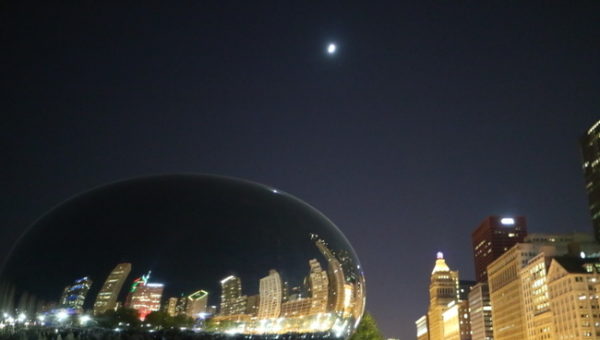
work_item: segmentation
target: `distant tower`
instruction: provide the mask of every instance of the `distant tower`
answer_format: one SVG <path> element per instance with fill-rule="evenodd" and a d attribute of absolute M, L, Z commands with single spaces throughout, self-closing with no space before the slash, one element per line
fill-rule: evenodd
<path fill-rule="evenodd" d="M 600 241 L 600 121 L 598 121 L 592 125 L 580 139 L 583 162 L 582 166 L 584 174 L 590 212 L 596 240 Z"/>
<path fill-rule="evenodd" d="M 502 255 L 509 249 L 517 243 L 522 242 L 527 235 L 527 226 L 525 217 L 521 216 L 515 217 L 507 217 L 489 216 L 482 221 L 478 228 L 473 231 L 472 236 L 472 242 L 475 266 L 475 270 L 476 280 L 483 283 L 487 282 L 487 266 Z"/>
<path fill-rule="evenodd" d="M 329 290 L 327 273 L 323 270 L 319 262 L 315 259 L 309 260 L 310 270 L 308 281 L 311 298 L 311 303 L 310 314 L 325 313 L 327 310 L 328 294 Z"/>
<path fill-rule="evenodd" d="M 176 307 L 177 307 L 178 298 L 176 297 L 172 297 L 168 299 L 166 307 L 166 311 L 169 316 L 174 317 L 177 315 L 177 311 Z"/>
<path fill-rule="evenodd" d="M 429 340 L 444 340 L 443 314 L 447 309 L 449 304 L 457 300 L 459 286 L 458 275 L 458 271 L 451 271 L 444 259 L 443 253 L 438 252 L 434 268 L 431 275 L 431 279 L 429 288 L 430 300 L 429 308 L 427 315 Z"/>
<path fill-rule="evenodd" d="M 93 309 L 93 313 L 96 315 L 101 314 L 107 311 L 115 308 L 117 298 L 125 281 L 131 270 L 131 263 L 119 263 L 112 271 L 107 278 L 97 296 Z"/>
<path fill-rule="evenodd" d="M 258 315 L 259 319 L 275 318 L 280 317 L 282 300 L 282 281 L 278 272 L 273 269 L 269 271 L 269 275 L 260 279 L 259 288 L 260 297 Z"/>
<path fill-rule="evenodd" d="M 221 280 L 221 296 L 220 315 L 231 315 L 244 314 L 246 307 L 246 297 L 242 295 L 241 280 L 236 276 L 232 275 Z"/>
<path fill-rule="evenodd" d="M 84 277 L 75 281 L 73 285 L 68 286 L 64 288 L 63 294 L 60 301 L 61 307 L 67 308 L 71 308 L 77 311 L 82 311 L 84 302 L 88 292 L 92 284 L 92 279 L 91 281 L 88 277 Z"/>
<path fill-rule="evenodd" d="M 208 293 L 203 290 L 198 290 L 187 297 L 186 315 L 194 319 L 198 318 L 200 313 L 206 313 L 207 307 Z"/>

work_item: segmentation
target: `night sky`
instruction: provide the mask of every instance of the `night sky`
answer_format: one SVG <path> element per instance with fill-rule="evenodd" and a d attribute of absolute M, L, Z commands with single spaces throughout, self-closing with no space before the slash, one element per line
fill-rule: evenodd
<path fill-rule="evenodd" d="M 274 186 L 303 199 L 332 219 L 351 241 L 365 269 L 368 289 L 367 304 L 387 337 L 414 338 L 414 321 L 427 310 L 427 286 L 437 250 L 444 251 L 450 267 L 460 270 L 462 280 L 474 278 L 469 233 L 489 214 L 522 214 L 528 218 L 530 232 L 590 231 L 577 138 L 600 116 L 600 2 L 463 2 L 374 3 L 320 2 L 150 2 L 113 6 L 100 1 L 81 1 L 71 5 L 7 1 L 0 3 L 0 98 L 1 126 L 0 256 L 35 219 L 68 197 L 105 183 L 141 175 L 172 173 L 212 173 L 244 178 Z M 339 45 L 335 56 L 325 54 L 328 42 Z"/>

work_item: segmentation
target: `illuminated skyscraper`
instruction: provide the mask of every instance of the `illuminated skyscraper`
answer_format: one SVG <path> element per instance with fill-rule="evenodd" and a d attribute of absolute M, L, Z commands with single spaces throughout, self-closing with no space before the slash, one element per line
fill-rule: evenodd
<path fill-rule="evenodd" d="M 151 272 L 150 271 L 146 274 L 141 276 L 135 279 L 134 280 L 126 297 L 125 301 L 124 306 L 128 308 L 132 308 L 131 303 L 132 305 L 132 299 L 133 295 L 137 290 L 138 286 L 142 286 L 147 284 L 150 277 Z"/>
<path fill-rule="evenodd" d="M 131 270 L 131 263 L 119 263 L 109 275 L 97 296 L 93 309 L 93 313 L 96 315 L 100 314 L 115 308 L 117 298 L 125 281 Z"/>
<path fill-rule="evenodd" d="M 428 322 L 428 332 L 430 340 L 444 340 L 444 330 L 443 313 L 448 309 L 448 305 L 452 302 L 456 302 L 459 288 L 458 271 L 451 271 L 445 261 L 442 253 L 438 252 L 435 265 L 431 275 L 431 279 L 429 288 L 430 300 L 427 316 Z"/>
<path fill-rule="evenodd" d="M 528 261 L 527 265 L 521 270 L 519 274 L 521 282 L 524 307 L 525 325 L 526 340 L 556 340 L 553 316 L 550 306 L 549 292 L 547 281 L 547 271 L 552 258 L 555 254 L 557 248 L 550 246 L 542 248 L 539 254 Z"/>
<path fill-rule="evenodd" d="M 598 293 L 600 289 L 600 260 L 596 258 L 556 257 L 552 261 L 549 267 L 547 275 L 551 308 L 554 321 L 554 327 L 555 339 L 590 340 L 600 340 L 600 321 Z"/>
<path fill-rule="evenodd" d="M 181 295 L 177 300 L 175 310 L 175 314 L 178 315 L 184 315 L 187 309 L 187 301 L 188 303 L 187 297 L 182 294 Z"/>
<path fill-rule="evenodd" d="M 465 300 L 451 301 L 442 315 L 443 325 L 444 340 L 471 340 L 470 324 L 469 322 L 468 301 Z"/>
<path fill-rule="evenodd" d="M 430 340 L 428 332 L 428 328 L 427 317 L 428 316 L 424 315 L 418 319 L 415 323 L 416 324 L 417 336 L 417 340 Z"/>
<path fill-rule="evenodd" d="M 470 317 L 472 340 L 493 340 L 492 318 L 488 284 L 486 283 L 477 283 L 475 286 L 471 287 L 468 297 L 469 303 Z"/>
<path fill-rule="evenodd" d="M 472 242 L 475 266 L 475 272 L 476 280 L 483 283 L 487 282 L 487 266 L 503 254 L 515 244 L 523 241 L 527 233 L 526 219 L 522 216 L 514 217 L 507 217 L 489 216 L 483 220 L 479 227 L 472 232 Z"/>
<path fill-rule="evenodd" d="M 322 254 L 326 259 L 328 263 L 327 273 L 328 273 L 329 296 L 328 301 L 328 310 L 337 313 L 343 313 L 344 309 L 344 294 L 345 286 L 344 288 L 345 278 L 342 265 L 333 252 L 329 249 L 327 243 L 314 234 L 310 236 L 314 240 L 317 247 Z"/>
<path fill-rule="evenodd" d="M 522 293 L 523 293 L 519 272 L 531 259 L 537 255 L 539 251 L 539 247 L 530 243 L 518 243 L 510 249 L 488 266 L 488 275 L 490 298 L 492 308 L 493 328 L 494 340 L 522 340 L 526 338 L 525 327 L 524 306 Z"/>
<path fill-rule="evenodd" d="M 319 262 L 315 259 L 309 260 L 310 272 L 308 279 L 308 283 L 311 299 L 311 303 L 310 314 L 323 313 L 327 311 L 328 294 L 329 290 L 327 273 L 322 269 Z"/>
<path fill-rule="evenodd" d="M 242 295 L 241 280 L 236 276 L 231 275 L 221 280 L 221 299 L 220 312 L 219 314 L 223 316 L 227 315 L 231 315 L 244 314 L 246 307 L 246 297 Z"/>
<path fill-rule="evenodd" d="M 177 307 L 178 298 L 174 297 L 172 297 L 167 300 L 166 308 L 166 312 L 169 316 L 173 317 L 177 315 L 177 311 L 176 307 Z"/>
<path fill-rule="evenodd" d="M 191 294 L 187 298 L 187 302 L 186 315 L 194 319 L 198 318 L 200 313 L 206 313 L 207 307 L 208 293 L 202 289 Z"/>
<path fill-rule="evenodd" d="M 580 141 L 581 145 L 581 150 L 583 161 L 583 169 L 590 212 L 596 240 L 600 241 L 600 120 L 590 127 L 582 137 Z"/>
<path fill-rule="evenodd" d="M 92 284 L 92 282 L 88 277 L 84 277 L 75 281 L 73 285 L 68 286 L 64 288 L 63 294 L 61 298 L 61 307 L 72 308 L 78 311 L 82 311 L 84 302 L 88 292 Z"/>
<path fill-rule="evenodd" d="M 259 287 L 260 299 L 258 314 L 258 318 L 261 319 L 275 318 L 279 317 L 281 313 L 282 295 L 282 281 L 278 272 L 273 269 L 269 271 L 269 275 L 260 279 Z"/>
<path fill-rule="evenodd" d="M 146 316 L 152 312 L 160 310 L 160 303 L 162 295 L 164 289 L 164 285 L 160 283 L 143 283 L 132 288 L 131 296 L 129 304 L 129 308 L 135 309 L 138 313 L 140 320 L 144 320 Z"/>

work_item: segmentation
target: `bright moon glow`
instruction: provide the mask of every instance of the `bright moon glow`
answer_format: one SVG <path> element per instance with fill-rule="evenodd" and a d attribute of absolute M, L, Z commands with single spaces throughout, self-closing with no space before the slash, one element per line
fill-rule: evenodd
<path fill-rule="evenodd" d="M 333 54 L 335 53 L 337 48 L 335 44 L 332 43 L 328 45 L 327 50 L 328 54 Z"/>

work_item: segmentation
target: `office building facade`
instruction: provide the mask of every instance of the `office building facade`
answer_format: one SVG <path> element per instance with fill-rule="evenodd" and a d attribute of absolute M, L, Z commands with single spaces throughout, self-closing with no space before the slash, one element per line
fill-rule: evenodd
<path fill-rule="evenodd" d="M 131 270 L 131 263 L 120 263 L 110 273 L 97 296 L 93 309 L 93 313 L 96 315 L 101 314 L 109 310 L 114 310 L 116 306 L 116 303 L 123 285 Z"/>
<path fill-rule="evenodd" d="M 64 288 L 60 303 L 61 307 L 68 308 L 72 309 L 78 312 L 81 312 L 87 295 L 92 284 L 92 280 L 87 277 L 85 277 L 75 281 L 73 285 L 68 286 Z"/>
<path fill-rule="evenodd" d="M 258 319 L 264 319 L 275 318 L 279 317 L 281 313 L 282 295 L 282 281 L 278 271 L 271 269 L 269 275 L 260 279 L 259 285 L 260 303 L 259 301 Z"/>
<path fill-rule="evenodd" d="M 479 282 L 487 282 L 487 266 L 503 254 L 515 244 L 524 241 L 525 236 L 527 236 L 527 227 L 526 218 L 522 216 L 514 217 L 509 217 L 489 216 L 483 220 L 479 226 L 472 234 L 472 243 L 474 258 L 476 280 Z"/>
<path fill-rule="evenodd" d="M 589 209 L 594 230 L 595 240 L 600 241 L 600 120 L 589 128 L 580 139 L 582 159 L 582 166 L 585 182 L 585 188 L 587 193 Z"/>

